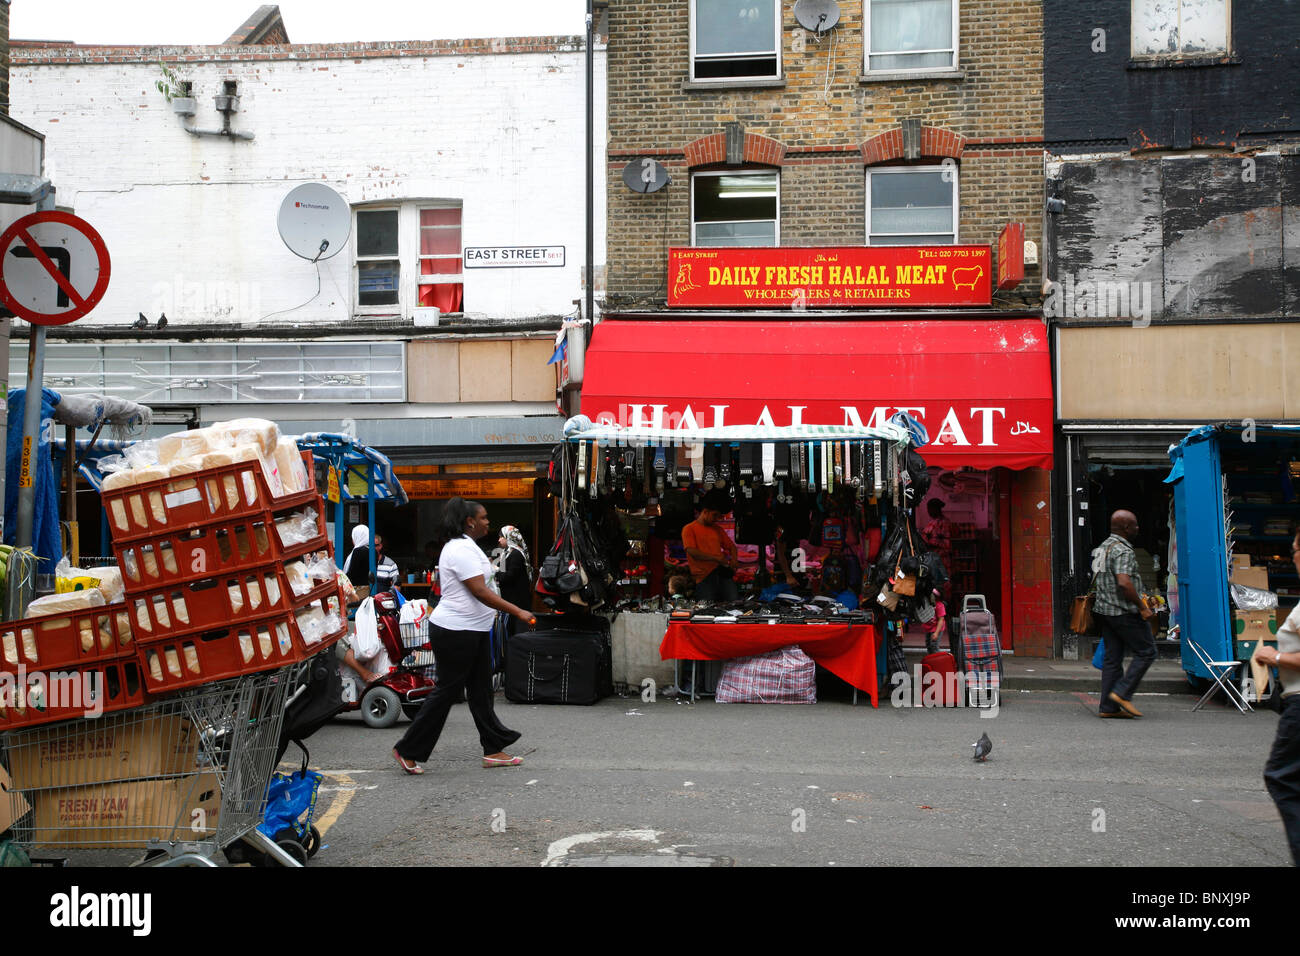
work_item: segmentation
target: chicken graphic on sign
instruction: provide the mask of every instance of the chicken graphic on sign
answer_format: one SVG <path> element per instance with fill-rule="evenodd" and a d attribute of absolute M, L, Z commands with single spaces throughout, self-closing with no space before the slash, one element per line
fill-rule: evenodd
<path fill-rule="evenodd" d="M 680 264 L 674 286 L 673 294 L 674 298 L 680 298 L 683 294 L 699 287 L 693 280 L 691 272 L 691 266 L 688 264 Z"/>
<path fill-rule="evenodd" d="M 973 290 L 982 276 L 982 267 L 977 266 L 966 268 L 956 268 L 952 270 L 953 281 L 955 289 L 960 289 L 964 284 Z"/>

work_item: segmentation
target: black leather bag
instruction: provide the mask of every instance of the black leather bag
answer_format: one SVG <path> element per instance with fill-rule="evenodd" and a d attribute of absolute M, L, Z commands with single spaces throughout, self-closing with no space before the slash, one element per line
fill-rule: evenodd
<path fill-rule="evenodd" d="M 545 703 L 590 705 L 613 693 L 612 655 L 608 633 L 594 630 L 558 630 L 525 632 L 514 635 L 506 645 L 505 697 L 513 703 Z"/>

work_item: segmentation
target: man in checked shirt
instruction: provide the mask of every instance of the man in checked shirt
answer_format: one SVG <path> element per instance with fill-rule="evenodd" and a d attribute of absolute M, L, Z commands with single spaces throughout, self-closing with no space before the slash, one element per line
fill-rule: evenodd
<path fill-rule="evenodd" d="M 1110 520 L 1111 535 L 1094 551 L 1094 566 L 1097 570 L 1093 614 L 1099 624 L 1105 647 L 1100 696 L 1099 716 L 1103 718 L 1133 718 L 1143 716 L 1131 702 L 1140 682 L 1157 655 L 1149 620 L 1154 616 L 1142 596 L 1142 587 L 1132 542 L 1137 540 L 1139 529 L 1137 519 L 1130 511 L 1115 511 Z M 1122 668 L 1126 648 L 1133 656 L 1126 673 Z"/>

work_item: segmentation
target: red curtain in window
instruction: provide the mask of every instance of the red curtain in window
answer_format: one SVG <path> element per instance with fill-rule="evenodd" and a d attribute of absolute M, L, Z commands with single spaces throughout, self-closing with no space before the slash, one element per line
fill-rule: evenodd
<path fill-rule="evenodd" d="M 439 283 L 441 284 L 423 285 L 419 286 L 419 303 L 421 307 L 437 307 L 442 313 L 458 313 L 463 311 L 463 285 L 459 283 Z"/>

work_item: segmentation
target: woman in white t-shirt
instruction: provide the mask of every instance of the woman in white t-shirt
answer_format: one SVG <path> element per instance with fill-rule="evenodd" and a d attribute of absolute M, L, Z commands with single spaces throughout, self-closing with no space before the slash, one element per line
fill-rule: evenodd
<path fill-rule="evenodd" d="M 424 773 L 418 764 L 429 759 L 452 707 L 464 691 L 483 746 L 483 767 L 518 766 L 523 760 L 503 751 L 522 735 L 503 726 L 494 712 L 490 634 L 496 611 L 503 611 L 532 626 L 536 622 L 531 613 L 502 599 L 487 586 L 492 574 L 491 562 L 476 542 L 490 530 L 485 507 L 456 497 L 445 504 L 438 539 L 442 546 L 437 569 L 442 595 L 430 618 L 430 637 L 437 668 L 437 685 L 392 753 L 403 771 L 410 774 Z"/>

